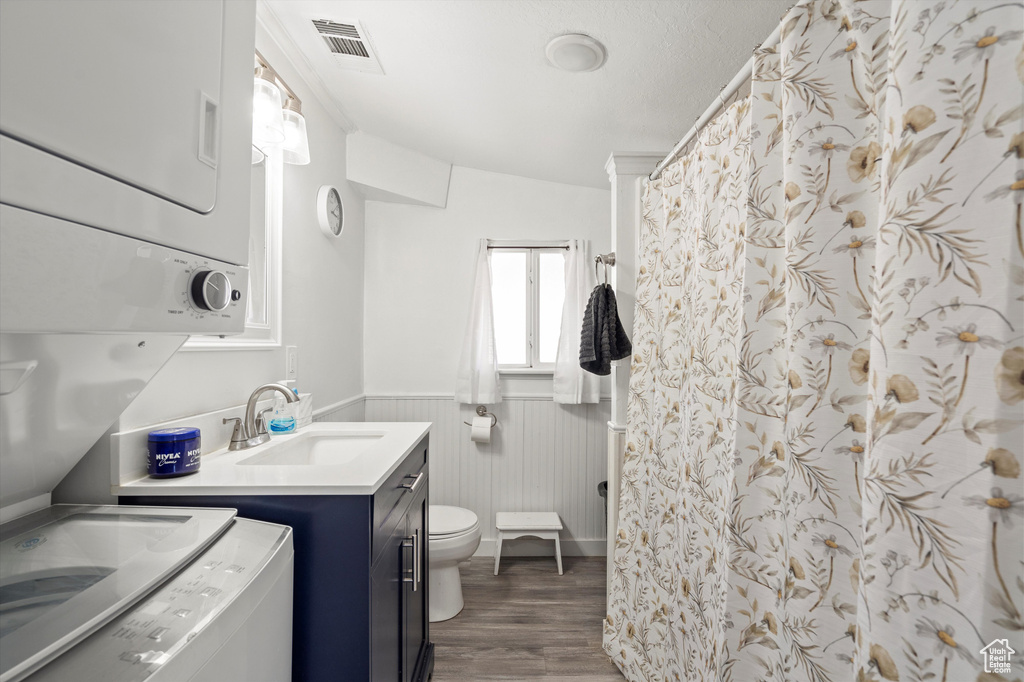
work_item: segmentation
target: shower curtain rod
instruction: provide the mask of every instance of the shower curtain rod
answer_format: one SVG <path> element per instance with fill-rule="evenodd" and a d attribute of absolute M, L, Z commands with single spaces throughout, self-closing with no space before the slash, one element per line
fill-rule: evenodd
<path fill-rule="evenodd" d="M 559 245 L 554 245 L 488 245 L 487 249 L 491 250 L 496 249 L 514 249 L 519 250 L 535 248 L 540 249 L 556 249 L 567 250 L 571 247 L 567 245 Z"/>
<path fill-rule="evenodd" d="M 694 125 L 683 137 L 672 150 L 656 167 L 649 177 L 651 181 L 656 180 L 667 166 L 679 155 L 686 146 L 725 104 L 726 100 L 737 92 L 752 77 L 754 57 L 753 55 L 728 84 L 723 87 L 717 98 L 696 121 Z M 780 42 L 782 25 L 787 12 L 782 18 L 770 36 L 755 49 L 763 47 L 773 47 Z"/>

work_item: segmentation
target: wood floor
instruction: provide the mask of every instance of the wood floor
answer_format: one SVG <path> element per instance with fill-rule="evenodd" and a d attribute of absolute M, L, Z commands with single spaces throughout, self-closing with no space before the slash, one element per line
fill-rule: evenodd
<path fill-rule="evenodd" d="M 461 568 L 465 609 L 450 621 L 431 624 L 430 636 L 435 645 L 434 682 L 502 680 L 524 680 L 621 682 L 624 678 L 600 647 L 605 604 L 605 559 L 601 557 L 563 557 L 564 575 L 559 576 L 553 558 L 507 556 L 502 558 L 500 575 L 493 576 L 493 561 L 486 557 L 474 557 L 469 565 Z"/>

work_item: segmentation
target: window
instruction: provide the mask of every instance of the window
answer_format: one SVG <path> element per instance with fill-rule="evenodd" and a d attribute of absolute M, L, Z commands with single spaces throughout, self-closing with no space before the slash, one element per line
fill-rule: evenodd
<path fill-rule="evenodd" d="M 250 211 L 250 231 L 248 243 L 248 261 L 249 265 L 248 280 L 248 295 L 245 328 L 265 326 L 269 324 L 269 298 L 267 288 L 267 276 L 269 272 L 269 255 L 266 222 L 266 209 L 265 192 L 260 192 L 257 188 L 266 188 L 268 158 L 264 155 L 260 161 L 252 165 L 252 187 Z"/>
<path fill-rule="evenodd" d="M 254 147 L 251 171 L 251 189 L 249 255 L 249 281 L 245 330 L 243 334 L 226 337 L 192 336 L 183 347 L 184 350 L 229 350 L 269 348 L 280 345 L 281 221 L 281 195 L 283 164 L 279 153 L 264 154 Z"/>
<path fill-rule="evenodd" d="M 534 247 L 493 247 L 490 254 L 496 350 L 499 366 L 503 369 L 530 369 L 553 370 L 558 347 L 565 290 L 564 270 L 565 264 L 565 247 L 551 245 Z"/>

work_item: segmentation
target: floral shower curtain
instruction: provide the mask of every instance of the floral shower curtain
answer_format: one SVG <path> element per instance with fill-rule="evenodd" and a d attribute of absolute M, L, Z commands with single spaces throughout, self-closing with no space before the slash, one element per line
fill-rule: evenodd
<path fill-rule="evenodd" d="M 615 554 L 604 647 L 629 680 L 816 681 L 918 680 L 988 682 L 1021 679 L 1024 659 L 1024 500 L 1020 465 L 1024 449 L 1024 247 L 1022 243 L 1024 58 L 1021 1 L 803 1 L 785 16 L 780 47 L 757 52 L 750 94 L 706 127 L 689 153 L 649 186 L 644 199 L 627 429 Z M 1009 668 L 999 668 L 998 649 L 1012 649 Z"/>

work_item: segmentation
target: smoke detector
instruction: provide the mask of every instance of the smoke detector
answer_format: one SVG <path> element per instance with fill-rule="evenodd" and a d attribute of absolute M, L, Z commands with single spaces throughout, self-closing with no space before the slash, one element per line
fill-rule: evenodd
<path fill-rule="evenodd" d="M 584 34 L 567 34 L 555 38 L 548 43 L 545 50 L 546 57 L 551 65 L 563 70 L 573 72 L 582 72 L 595 71 L 603 65 L 606 59 L 606 50 L 600 42 Z"/>

